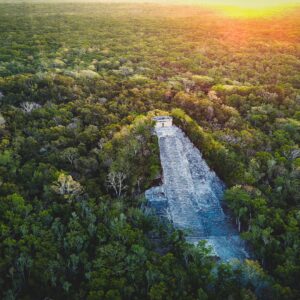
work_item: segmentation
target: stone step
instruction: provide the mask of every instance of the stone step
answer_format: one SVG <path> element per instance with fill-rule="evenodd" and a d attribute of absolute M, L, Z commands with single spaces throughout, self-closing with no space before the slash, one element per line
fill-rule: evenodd
<path fill-rule="evenodd" d="M 167 200 L 167 203 L 157 203 L 152 205 L 156 210 L 158 215 L 164 215 L 171 220 L 176 228 L 188 231 L 188 236 L 187 240 L 191 242 L 205 239 L 211 242 L 220 256 L 225 259 L 229 257 L 242 257 L 243 252 L 238 242 L 233 245 L 227 241 L 232 236 L 236 236 L 235 241 L 240 241 L 236 230 L 230 223 L 226 217 L 221 206 L 220 201 L 223 195 L 225 186 L 212 170 L 211 171 L 199 151 L 184 134 L 180 129 L 175 126 L 156 129 L 160 150 L 160 156 L 163 172 L 163 186 L 164 196 Z M 155 198 L 155 189 L 151 195 L 147 194 L 147 199 L 151 199 Z"/>

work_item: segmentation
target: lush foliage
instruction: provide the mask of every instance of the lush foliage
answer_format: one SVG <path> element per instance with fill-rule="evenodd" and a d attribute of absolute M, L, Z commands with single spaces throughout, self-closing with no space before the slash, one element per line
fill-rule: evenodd
<path fill-rule="evenodd" d="M 300 33 L 299 10 L 289 11 L 289 15 L 253 20 L 230 19 L 203 9 L 148 5 L 94 4 L 0 4 L 0 234 L 0 299 L 9 299 L 198 299 L 299 299 L 300 253 L 300 112 L 299 39 Z M 142 192 L 160 177 L 157 141 L 151 133 L 151 117 L 159 110 L 168 111 L 202 151 L 209 164 L 228 185 L 225 200 L 242 235 L 249 243 L 258 262 L 225 264 L 216 263 L 203 245 L 194 246 L 185 244 L 183 234 L 163 224 L 147 213 Z"/>

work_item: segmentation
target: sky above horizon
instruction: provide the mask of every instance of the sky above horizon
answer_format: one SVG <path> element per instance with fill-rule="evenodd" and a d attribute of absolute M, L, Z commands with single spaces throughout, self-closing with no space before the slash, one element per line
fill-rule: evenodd
<path fill-rule="evenodd" d="M 152 2 L 167 3 L 192 4 L 202 4 L 223 5 L 230 5 L 246 7 L 245 6 L 251 7 L 266 6 L 275 6 L 279 5 L 296 4 L 300 4 L 300 0 L 246 0 L 151 0 L 135 0 L 137 1 L 132 0 L 132 2 Z"/>
<path fill-rule="evenodd" d="M 207 4 L 216 5 L 224 5 L 244 7 L 267 7 L 274 6 L 300 4 L 300 0 L 26 0 L 0 0 L 0 2 L 117 2 L 150 3 L 173 4 L 201 5 L 202 4 L 209 5 Z"/>
<path fill-rule="evenodd" d="M 280 13 L 292 7 L 300 7 L 300 0 L 0 0 L 0 3 L 36 3 L 40 2 L 49 3 L 57 3 L 61 2 L 68 3 L 85 3 L 94 2 L 105 3 L 133 3 L 140 4 L 144 3 L 164 5 L 173 5 L 196 6 L 210 6 L 213 8 L 230 16 L 245 18 L 255 18 L 269 16 Z"/>

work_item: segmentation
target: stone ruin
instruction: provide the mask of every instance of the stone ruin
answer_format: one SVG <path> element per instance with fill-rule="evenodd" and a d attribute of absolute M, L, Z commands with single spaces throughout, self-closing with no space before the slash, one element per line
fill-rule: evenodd
<path fill-rule="evenodd" d="M 248 257 L 243 240 L 241 240 L 237 231 L 230 221 L 229 217 L 225 215 L 221 205 L 221 202 L 225 188 L 224 184 L 208 166 L 200 152 L 184 134 L 181 129 L 172 125 L 172 117 L 157 117 L 153 119 L 156 121 L 155 132 L 158 138 L 160 153 L 160 158 L 163 171 L 163 185 L 154 187 L 146 191 L 145 195 L 150 207 L 154 209 L 155 213 L 162 218 L 168 218 L 173 224 L 175 228 L 181 229 L 187 232 L 187 242 L 196 243 L 201 240 L 206 240 L 207 244 L 211 246 L 214 254 L 224 260 L 229 260 L 233 258 L 243 259 Z"/>

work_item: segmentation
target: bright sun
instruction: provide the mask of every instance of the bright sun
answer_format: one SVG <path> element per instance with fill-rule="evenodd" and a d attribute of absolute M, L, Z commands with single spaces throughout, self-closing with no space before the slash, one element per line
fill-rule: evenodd
<path fill-rule="evenodd" d="M 282 11 L 292 6 L 300 5 L 300 0 L 191 0 L 186 1 L 186 3 L 194 4 L 198 4 L 211 5 L 219 7 L 224 12 L 229 15 L 239 17 L 250 17 L 248 18 L 257 17 L 261 17 L 271 15 Z"/>
<path fill-rule="evenodd" d="M 128 2 L 134 2 L 139 3 L 148 2 L 152 2 L 163 4 L 169 4 L 188 5 L 211 6 L 216 8 L 223 13 L 235 17 L 253 18 L 260 17 L 264 17 L 275 14 L 280 13 L 291 7 L 300 6 L 300 0 L 103 0 L 101 1 Z"/>
<path fill-rule="evenodd" d="M 184 0 L 186 1 L 174 0 L 165 1 L 168 2 L 182 2 L 194 4 L 204 4 L 233 6 L 245 8 L 261 8 L 279 6 L 283 5 L 287 5 L 300 4 L 300 0 Z"/>

